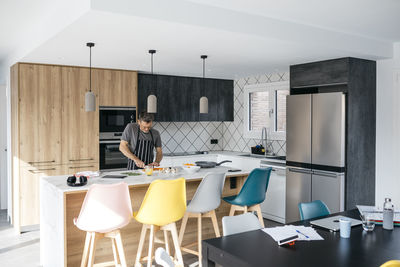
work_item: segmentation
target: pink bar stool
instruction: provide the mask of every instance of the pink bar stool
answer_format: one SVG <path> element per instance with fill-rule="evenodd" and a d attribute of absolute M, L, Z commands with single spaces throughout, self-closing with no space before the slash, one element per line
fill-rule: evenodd
<path fill-rule="evenodd" d="M 74 224 L 80 229 L 87 232 L 81 264 L 81 267 L 93 266 L 94 262 L 96 246 L 96 241 L 102 238 L 106 237 L 111 239 L 115 265 L 127 266 L 121 236 L 119 229 L 127 225 L 130 221 L 132 217 L 132 208 L 128 185 L 122 182 L 122 183 L 106 185 L 94 184 L 90 187 L 86 195 L 78 218 L 74 218 Z"/>

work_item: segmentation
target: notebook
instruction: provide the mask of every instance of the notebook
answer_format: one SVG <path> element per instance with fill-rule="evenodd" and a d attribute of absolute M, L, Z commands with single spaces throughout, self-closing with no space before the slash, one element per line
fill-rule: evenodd
<path fill-rule="evenodd" d="M 332 216 L 334 217 L 330 217 L 312 221 L 310 221 L 310 224 L 316 226 L 327 229 L 331 231 L 338 231 L 340 228 L 339 223 L 339 219 L 342 218 L 346 218 L 350 220 L 351 220 L 351 224 L 352 228 L 354 226 L 360 225 L 363 223 L 360 220 L 354 219 L 348 217 L 342 216 Z"/>

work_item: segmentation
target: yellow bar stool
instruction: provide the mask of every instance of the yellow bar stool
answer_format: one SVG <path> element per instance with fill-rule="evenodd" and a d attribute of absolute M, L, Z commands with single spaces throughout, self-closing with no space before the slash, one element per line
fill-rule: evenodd
<path fill-rule="evenodd" d="M 140 261 L 147 260 L 147 267 L 151 267 L 154 253 L 154 247 L 155 235 L 157 231 L 164 231 L 165 247 L 168 254 L 170 255 L 168 240 L 168 231 L 171 234 L 177 258 L 178 265 L 184 266 L 175 222 L 182 218 L 186 209 L 186 192 L 185 179 L 183 178 L 172 180 L 155 180 L 150 184 L 140 208 L 138 212 L 134 214 L 134 218 L 139 222 L 143 224 L 141 232 L 137 254 L 135 262 L 135 267 L 141 266 Z M 148 256 L 141 259 L 141 257 L 147 230 L 150 230 L 149 241 Z"/>
<path fill-rule="evenodd" d="M 199 262 L 199 266 L 202 266 L 201 260 L 202 224 L 202 218 L 209 218 L 211 219 L 216 237 L 220 237 L 220 233 L 216 216 L 215 209 L 220 206 L 222 192 L 225 180 L 225 173 L 209 173 L 203 178 L 187 208 L 186 212 L 183 218 L 179 235 L 179 244 L 184 252 L 190 253 L 198 256 Z M 183 238 L 187 222 L 189 218 L 197 218 L 198 230 L 197 251 L 189 248 L 196 245 L 196 242 L 182 247 Z"/>

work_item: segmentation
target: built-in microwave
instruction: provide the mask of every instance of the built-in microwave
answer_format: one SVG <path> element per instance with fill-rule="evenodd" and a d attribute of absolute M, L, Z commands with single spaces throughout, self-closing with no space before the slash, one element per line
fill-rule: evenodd
<path fill-rule="evenodd" d="M 136 107 L 108 107 L 100 106 L 99 111 L 100 116 L 99 120 L 100 122 L 100 133 L 111 132 L 123 132 L 127 124 L 131 122 L 136 122 Z"/>

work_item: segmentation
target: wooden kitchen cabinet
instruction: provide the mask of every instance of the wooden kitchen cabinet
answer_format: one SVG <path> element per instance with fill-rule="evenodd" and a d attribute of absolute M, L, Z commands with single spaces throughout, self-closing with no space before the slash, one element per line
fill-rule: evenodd
<path fill-rule="evenodd" d="M 61 68 L 57 66 L 49 66 L 29 64 L 18 64 L 15 70 L 18 74 L 19 79 L 17 91 L 18 104 L 18 117 L 14 118 L 18 124 L 19 144 L 19 159 L 21 166 L 57 164 L 61 164 L 61 156 L 60 152 L 61 148 Z"/>
<path fill-rule="evenodd" d="M 32 167 L 21 167 L 20 172 L 19 195 L 19 203 L 20 207 L 19 211 L 20 223 L 20 227 L 28 226 L 32 225 L 36 225 L 40 223 L 40 193 L 39 189 L 40 185 L 40 179 L 44 177 L 49 176 L 59 175 L 62 171 L 62 165 L 46 165 L 48 166 Z"/>
<path fill-rule="evenodd" d="M 89 89 L 89 68 L 69 66 L 62 66 L 28 63 L 17 63 L 11 67 L 10 73 L 11 97 L 11 131 L 13 210 L 12 224 L 18 232 L 22 231 L 21 227 L 39 224 L 39 182 L 41 177 L 48 175 L 56 175 L 71 174 L 81 171 L 90 170 L 97 171 L 99 167 L 99 105 L 122 106 L 136 106 L 137 96 L 137 73 L 132 71 L 93 69 L 92 78 L 92 89 L 96 96 L 96 112 L 85 112 L 85 94 Z M 99 96 L 99 89 L 102 93 L 102 101 Z"/>
<path fill-rule="evenodd" d="M 135 71 L 107 70 L 109 69 L 93 69 L 92 76 L 93 87 L 99 92 L 99 106 L 116 106 L 137 107 L 137 72 Z"/>
<path fill-rule="evenodd" d="M 62 139 L 62 161 L 66 164 L 75 164 L 85 162 L 99 162 L 99 127 L 98 88 L 92 85 L 92 90 L 96 96 L 96 110 L 93 112 L 85 112 L 85 94 L 89 89 L 89 69 L 85 68 L 67 67 L 62 67 L 62 93 L 63 97 L 62 106 L 62 126 L 63 130 Z"/>
<path fill-rule="evenodd" d="M 73 175 L 78 172 L 87 171 L 97 171 L 99 170 L 99 166 L 98 162 L 91 162 L 89 163 L 83 163 L 71 164 L 63 165 L 64 169 L 63 170 L 63 174 L 69 175 Z"/>

